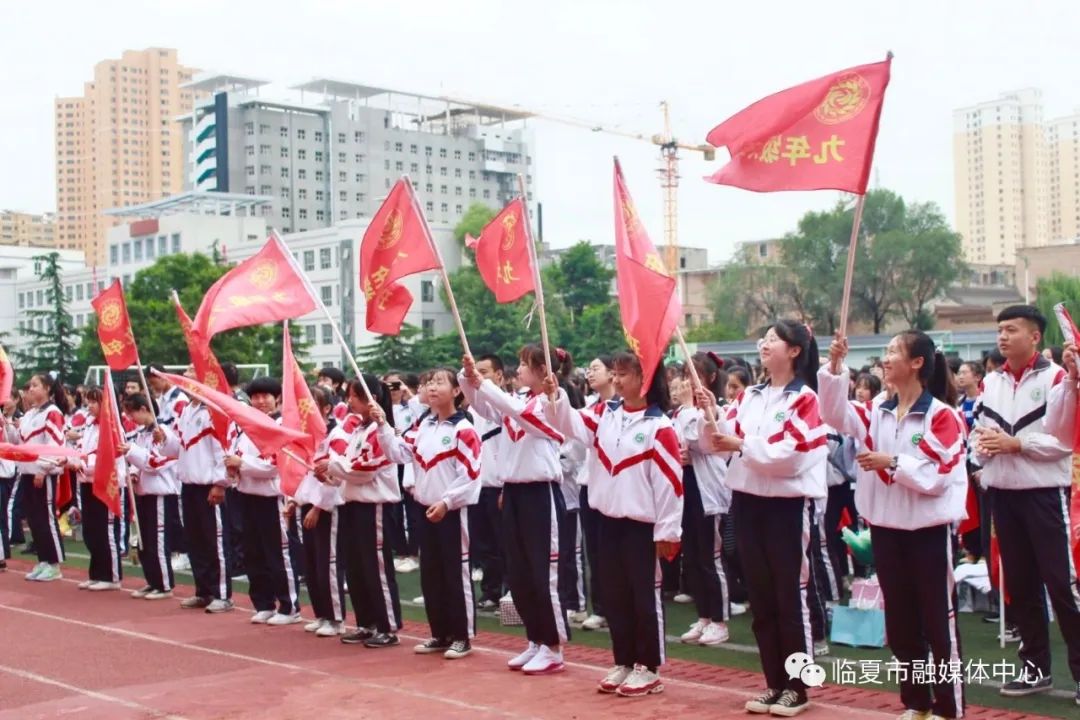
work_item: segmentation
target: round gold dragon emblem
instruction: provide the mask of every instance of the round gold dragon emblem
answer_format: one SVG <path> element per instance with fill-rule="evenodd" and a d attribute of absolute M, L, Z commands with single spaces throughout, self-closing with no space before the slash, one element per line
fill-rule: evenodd
<path fill-rule="evenodd" d="M 503 218 L 502 223 L 505 232 L 503 241 L 501 247 L 503 251 L 508 251 L 513 247 L 515 240 L 515 229 L 517 222 L 517 216 L 512 213 Z"/>
<path fill-rule="evenodd" d="M 825 125 L 834 125 L 850 120 L 859 114 L 865 107 L 870 99 L 871 91 L 869 83 L 860 75 L 856 73 L 850 73 L 839 78 L 829 90 L 823 102 L 814 111 L 814 117 Z"/>
<path fill-rule="evenodd" d="M 379 237 L 378 250 L 385 250 L 391 248 L 399 242 L 403 233 L 404 218 L 400 210 L 394 209 L 388 216 Z"/>
<path fill-rule="evenodd" d="M 122 309 L 119 301 L 115 300 L 110 300 L 103 304 L 99 315 L 102 328 L 106 330 L 114 330 L 120 326 L 122 314 Z"/>
<path fill-rule="evenodd" d="M 249 276 L 249 281 L 251 285 L 262 290 L 266 290 L 272 286 L 276 280 L 278 275 L 277 266 L 272 262 L 266 261 L 258 264 L 251 272 Z"/>

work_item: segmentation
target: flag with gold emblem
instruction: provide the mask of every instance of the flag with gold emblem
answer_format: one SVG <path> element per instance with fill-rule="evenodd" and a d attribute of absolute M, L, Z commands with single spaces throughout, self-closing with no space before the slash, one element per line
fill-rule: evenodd
<path fill-rule="evenodd" d="M 281 425 L 304 434 L 304 439 L 287 447 L 296 456 L 312 462 L 316 451 L 327 435 L 326 424 L 293 353 L 287 322 L 284 327 L 282 392 L 281 401 Z M 308 469 L 294 457 L 280 451 L 277 456 L 277 466 L 280 474 L 282 494 L 290 498 L 294 495 Z"/>
<path fill-rule="evenodd" d="M 208 387 L 226 392 L 230 390 L 229 385 L 222 368 L 211 348 L 208 339 L 202 337 L 194 327 L 190 318 L 180 303 L 179 298 L 174 291 L 173 300 L 195 374 L 197 380 Z M 229 445 L 229 427 L 230 419 L 227 415 L 210 410 L 215 436 L 224 449 Z"/>
<path fill-rule="evenodd" d="M 123 463 L 120 459 L 120 448 L 122 433 L 111 374 L 106 372 L 100 407 L 97 419 L 99 428 L 95 467 L 92 482 L 92 492 L 109 510 L 114 516 L 122 517 L 120 475 L 124 472 Z"/>
<path fill-rule="evenodd" d="M 475 251 L 476 266 L 487 287 L 493 292 L 498 303 L 513 302 L 535 289 L 534 275 L 528 243 L 532 241 L 526 230 L 527 218 L 523 199 L 519 197 L 511 202 L 490 222 L 482 230 L 479 237 L 474 239 L 466 238 L 466 244 Z"/>
<path fill-rule="evenodd" d="M 615 233 L 616 249 L 616 272 L 620 312 L 625 336 L 630 349 L 638 356 L 643 372 L 643 393 L 648 389 L 680 319 L 682 307 L 676 292 L 676 281 L 667 271 L 643 225 L 625 184 L 620 165 L 616 158 L 614 172 Z"/>
<path fill-rule="evenodd" d="M 758 101 L 727 119 L 708 134 L 707 141 L 714 146 L 728 148 L 731 160 L 706 181 L 761 192 L 830 189 L 862 194 L 866 191 L 885 91 L 890 81 L 891 54 L 885 61 L 846 69 L 784 90 Z"/>
<path fill-rule="evenodd" d="M 272 233 L 265 244 L 256 254 L 232 268 L 209 288 L 194 319 L 194 327 L 207 341 L 220 332 L 235 328 L 276 322 L 305 315 L 317 309 L 317 303 L 310 290 L 310 286 L 293 260 L 288 249 L 276 233 Z"/>
<path fill-rule="evenodd" d="M 97 329 L 100 345 L 107 365 L 113 371 L 123 371 L 139 363 L 137 350 L 127 309 L 122 285 L 117 278 L 109 287 L 90 301 L 97 315 Z"/>
<path fill-rule="evenodd" d="M 360 250 L 360 277 L 366 303 L 366 326 L 368 330 L 383 334 L 398 334 L 413 300 L 412 294 L 398 281 L 406 276 L 441 267 L 433 247 L 430 232 L 420 212 L 411 184 L 407 178 L 402 178 L 394 186 L 374 217 L 363 237 Z"/>

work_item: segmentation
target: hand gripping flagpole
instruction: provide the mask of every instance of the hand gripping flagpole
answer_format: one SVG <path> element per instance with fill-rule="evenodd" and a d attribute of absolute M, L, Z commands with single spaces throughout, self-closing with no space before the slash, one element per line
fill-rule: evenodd
<path fill-rule="evenodd" d="M 276 231 L 272 230 L 271 237 L 274 241 L 281 244 L 282 253 L 298 276 L 302 279 L 306 289 L 331 326 L 335 339 L 342 349 L 359 381 L 370 404 L 377 404 L 368 386 L 352 352 L 345 340 L 337 322 L 321 299 L 321 295 L 316 292 L 310 281 Z"/>
<path fill-rule="evenodd" d="M 411 180 L 407 174 L 402 177 L 406 182 L 406 188 L 415 211 L 420 218 L 425 235 L 439 264 L 439 271 L 446 290 L 451 312 L 465 353 L 471 356 L 471 352 L 464 329 L 442 255 L 432 235 L 426 218 L 416 196 Z"/>
<path fill-rule="evenodd" d="M 541 341 L 546 365 L 548 373 L 554 373 L 551 358 L 551 352 L 546 319 L 545 302 L 537 251 L 532 235 L 531 221 L 529 211 L 527 192 L 523 175 L 519 173 L 517 179 L 523 207 L 524 230 L 526 241 L 528 245 L 534 280 L 534 294 L 540 319 Z"/>

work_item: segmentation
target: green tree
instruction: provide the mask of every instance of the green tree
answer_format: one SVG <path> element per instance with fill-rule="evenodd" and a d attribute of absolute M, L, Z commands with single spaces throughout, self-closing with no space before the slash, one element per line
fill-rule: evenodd
<path fill-rule="evenodd" d="M 357 361 L 363 371 L 381 375 L 391 370 L 413 370 L 420 367 L 420 344 L 416 341 L 422 332 L 420 328 L 404 323 L 399 335 L 380 335 L 375 342 L 357 349 Z"/>
<path fill-rule="evenodd" d="M 463 246 L 466 234 L 477 238 L 481 231 L 499 212 L 481 203 L 472 203 L 454 229 L 454 239 Z"/>
<path fill-rule="evenodd" d="M 1054 273 L 1051 277 L 1040 279 L 1036 286 L 1036 305 L 1048 320 L 1044 341 L 1044 346 L 1061 345 L 1065 342 L 1055 318 L 1054 308 L 1056 304 L 1064 302 L 1072 315 L 1080 315 L 1080 278 L 1069 276 L 1062 273 Z"/>
<path fill-rule="evenodd" d="M 550 266 L 544 278 L 545 288 L 548 293 L 554 292 L 560 294 L 572 320 L 581 317 L 587 307 L 611 304 L 611 281 L 615 274 L 614 270 L 602 264 L 593 246 L 587 240 L 582 240 L 561 254 L 557 262 Z"/>
<path fill-rule="evenodd" d="M 709 299 L 714 318 L 721 318 L 743 337 L 753 334 L 764 325 L 788 314 L 791 309 L 790 295 L 785 292 L 787 285 L 793 281 L 789 270 L 784 264 L 762 263 L 753 257 L 753 246 L 744 245 L 736 253 L 734 259 L 723 268 L 709 290 Z"/>
<path fill-rule="evenodd" d="M 152 265 L 138 272 L 125 290 L 126 300 L 134 334 L 142 362 L 178 365 L 189 363 L 188 352 L 171 298 L 171 291 L 175 288 L 186 311 L 193 318 L 208 288 L 231 268 L 213 263 L 211 258 L 201 254 L 177 254 L 161 257 Z M 265 363 L 269 365 L 271 374 L 280 377 L 282 362 L 281 325 L 276 324 L 239 328 L 218 334 L 212 339 L 211 346 L 219 360 L 239 363 Z M 104 364 L 97 336 L 96 316 L 83 331 L 78 355 L 93 364 Z M 294 322 L 290 327 L 294 351 L 301 363 L 307 346 L 299 335 L 299 328 Z"/>
<path fill-rule="evenodd" d="M 39 371 L 55 371 L 65 382 L 79 381 L 86 368 L 85 356 L 80 353 L 77 342 L 78 335 L 73 326 L 63 285 L 62 272 L 59 262 L 59 253 L 53 252 L 33 257 L 38 278 L 47 284 L 44 292 L 47 308 L 24 311 L 27 323 L 21 332 L 26 349 L 16 352 L 17 365 L 21 370 L 19 379 L 24 382 L 31 373 Z M 37 320 L 42 320 L 42 330 L 37 327 Z"/>
<path fill-rule="evenodd" d="M 686 342 L 713 342 L 739 340 L 746 337 L 745 331 L 739 327 L 721 320 L 700 324 L 688 330 L 685 334 Z"/>
<path fill-rule="evenodd" d="M 941 211 L 934 202 L 911 205 L 906 213 L 902 230 L 893 236 L 883 236 L 882 242 L 888 242 L 896 251 L 896 300 L 899 311 L 912 328 L 927 330 L 932 328 L 934 318 L 928 305 L 943 293 L 948 286 L 968 271 L 964 262 L 960 235 L 949 228 Z"/>

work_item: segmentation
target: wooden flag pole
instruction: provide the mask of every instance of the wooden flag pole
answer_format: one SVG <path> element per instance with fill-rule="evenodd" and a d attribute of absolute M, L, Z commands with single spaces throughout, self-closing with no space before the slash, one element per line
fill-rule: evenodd
<path fill-rule="evenodd" d="M 858 236 L 861 224 L 866 195 L 862 194 L 858 198 L 855 208 L 852 230 L 850 238 L 841 308 L 839 332 L 842 337 L 846 337 L 851 294 Z"/>
<path fill-rule="evenodd" d="M 1006 645 L 1006 640 L 1005 636 L 1006 630 L 1006 612 L 1005 583 L 1003 561 L 999 552 L 998 562 L 999 576 L 999 640 L 1000 648 L 1004 649 Z"/>
<path fill-rule="evenodd" d="M 681 329 L 676 325 L 675 332 L 676 339 L 687 362 L 687 366 L 691 375 L 692 384 L 695 390 L 704 388 L 685 339 Z M 715 432 L 717 429 L 717 421 L 712 407 L 704 409 L 708 423 L 712 426 Z"/>
<path fill-rule="evenodd" d="M 519 173 L 517 176 L 519 191 L 523 206 L 523 218 L 525 222 L 525 237 L 528 245 L 534 280 L 534 294 L 540 319 L 541 341 L 546 365 L 548 373 L 554 373 L 551 358 L 551 351 L 546 320 L 545 302 L 537 251 L 532 235 L 531 222 L 525 183 L 523 175 Z"/>
<path fill-rule="evenodd" d="M 445 267 L 445 263 L 437 244 L 432 235 L 423 211 L 417 199 L 411 180 L 407 174 L 402 177 L 406 182 L 406 187 L 415 211 L 420 218 L 425 235 L 439 264 L 439 271 L 446 290 L 451 312 L 465 353 L 471 356 L 471 352 L 463 326 L 451 285 Z"/>
<path fill-rule="evenodd" d="M 136 557 L 132 560 L 137 562 L 137 550 L 143 547 L 141 531 L 135 506 L 135 496 L 132 484 L 129 480 L 126 484 L 129 500 L 132 510 L 132 528 L 134 541 L 131 546 L 136 550 Z M 123 441 L 123 425 L 119 409 L 118 402 L 113 384 L 110 370 L 106 372 L 106 386 L 105 391 L 111 394 L 110 400 L 113 410 L 117 431 Z"/>

